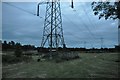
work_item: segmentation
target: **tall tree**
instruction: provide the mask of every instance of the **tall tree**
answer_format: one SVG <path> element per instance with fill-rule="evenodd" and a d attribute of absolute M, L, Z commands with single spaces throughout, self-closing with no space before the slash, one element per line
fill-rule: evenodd
<path fill-rule="evenodd" d="M 8 48 L 7 40 L 6 42 L 5 40 L 2 44 L 2 50 L 7 50 Z"/>
<path fill-rule="evenodd" d="M 114 19 L 120 19 L 120 1 L 116 2 L 93 2 L 91 3 L 92 7 L 93 10 L 95 15 L 99 15 L 99 19 L 101 19 L 103 16 L 106 20 L 111 18 Z"/>
<path fill-rule="evenodd" d="M 15 46 L 15 42 L 13 41 L 9 42 L 11 43 L 11 47 L 14 51 Z"/>
<path fill-rule="evenodd" d="M 11 41 L 11 45 L 14 46 L 15 46 L 15 42 L 13 41 Z"/>

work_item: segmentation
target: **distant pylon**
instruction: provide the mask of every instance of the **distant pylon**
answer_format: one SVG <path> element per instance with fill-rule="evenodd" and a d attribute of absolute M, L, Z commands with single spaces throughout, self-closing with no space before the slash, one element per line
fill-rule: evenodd
<path fill-rule="evenodd" d="M 105 38 L 101 37 L 100 40 L 101 38 L 101 48 L 103 48 L 103 39 Z"/>
<path fill-rule="evenodd" d="M 55 49 L 59 47 L 66 47 L 65 44 L 63 35 L 62 22 L 61 12 L 60 5 L 60 1 L 58 0 L 53 0 L 52 2 L 50 1 L 47 2 L 46 11 L 45 19 L 44 24 L 43 37 L 42 38 L 41 47 L 49 46 L 50 50 L 52 50 L 54 48 Z"/>

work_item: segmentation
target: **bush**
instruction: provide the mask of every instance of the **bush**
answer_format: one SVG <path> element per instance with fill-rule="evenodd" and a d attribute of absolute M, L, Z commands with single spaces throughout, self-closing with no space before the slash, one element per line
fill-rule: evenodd
<path fill-rule="evenodd" d="M 17 57 L 13 55 L 2 55 L 2 63 L 4 64 L 8 63 L 6 64 L 12 64 L 22 62 L 30 62 L 32 59 L 32 57 L 27 56 Z"/>
<path fill-rule="evenodd" d="M 5 63 L 15 63 L 23 61 L 21 59 L 16 57 L 12 55 L 2 55 L 2 61 L 3 65 Z"/>
<path fill-rule="evenodd" d="M 17 57 L 21 57 L 22 55 L 22 50 L 20 49 L 16 49 L 14 53 L 15 56 Z"/>
<path fill-rule="evenodd" d="M 30 56 L 23 56 L 21 57 L 22 61 L 29 63 L 28 62 L 32 61 L 32 57 Z"/>

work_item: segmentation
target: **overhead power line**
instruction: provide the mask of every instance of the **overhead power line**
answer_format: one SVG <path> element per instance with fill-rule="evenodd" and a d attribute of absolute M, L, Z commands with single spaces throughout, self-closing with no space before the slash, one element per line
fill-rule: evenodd
<path fill-rule="evenodd" d="M 75 27 L 76 27 L 81 31 L 83 32 L 83 30 L 81 30 L 80 26 L 77 24 L 72 21 L 74 20 L 72 20 L 64 14 L 62 14 L 67 20 L 67 21 Z"/>
<path fill-rule="evenodd" d="M 82 8 L 87 17 L 88 20 L 91 25 L 95 28 L 98 26 L 94 23 L 92 22 L 95 22 L 91 20 L 90 16 L 89 16 L 87 11 L 86 10 L 85 6 L 82 5 Z"/>
<path fill-rule="evenodd" d="M 32 15 L 36 16 L 36 14 L 27 10 L 24 9 L 12 4 L 8 2 L 3 2 L 3 3 L 15 8 L 19 10 L 27 13 Z M 43 17 L 39 16 L 37 17 L 41 18 Z"/>
<path fill-rule="evenodd" d="M 83 24 L 85 28 L 86 26 L 86 28 L 93 38 L 96 39 L 96 37 L 95 36 L 89 28 L 84 22 L 80 16 L 80 20 Z M 76 11 L 73 11 L 77 14 L 76 15 L 80 14 Z M 78 15 L 77 17 L 79 17 Z"/>
<path fill-rule="evenodd" d="M 4 2 L 4 3 L 9 5 L 10 6 L 14 7 L 20 10 L 33 15 L 37 15 L 29 11 L 22 8 L 16 6 L 7 2 Z M 73 23 L 70 19 L 67 18 L 69 17 L 63 16 L 65 17 L 75 26 L 77 27 L 82 31 L 77 24 Z M 92 32 L 90 30 L 86 25 L 85 23 L 84 25 L 92 36 L 94 36 Z M 64 15 L 64 14 L 63 13 L 63 15 Z M 41 18 L 41 17 L 40 16 L 40 18 Z M 80 18 L 80 20 L 81 20 L 81 19 Z"/>
<path fill-rule="evenodd" d="M 34 13 L 7 2 L 4 2 L 4 4 L 6 4 L 17 9 L 22 11 L 31 14 L 31 15 L 37 15 Z M 100 38 L 96 38 L 92 31 L 89 28 L 84 22 L 82 19 L 79 20 L 82 21 L 82 24 L 86 27 L 87 31 L 90 33 L 91 36 L 93 37 L 93 39 L 100 39 Z M 69 20 L 68 22 L 70 21 L 71 24 L 78 28 L 80 31 L 83 31 L 83 30 L 81 30 L 80 26 L 73 22 L 74 21 L 69 18 L 63 14 L 63 15 L 67 20 Z M 92 26 L 96 27 L 96 25 L 95 24 L 93 24 L 93 22 L 91 20 L 85 9 L 83 6 L 83 10 L 87 16 L 87 18 L 92 25 Z M 71 32 L 71 35 L 73 35 L 76 38 L 80 40 L 80 39 L 84 39 L 77 36 Z M 80 14 L 77 11 L 73 11 L 76 12 L 77 15 Z M 86 39 L 88 39 L 87 37 Z M 39 16 L 41 18 L 41 17 Z M 78 16 L 77 16 L 78 17 Z M 85 38 L 84 38 L 85 39 Z"/>
<path fill-rule="evenodd" d="M 8 5 L 16 8 L 24 12 L 34 15 L 37 15 L 29 11 L 22 8 L 16 6 L 10 3 L 6 2 L 3 2 Z"/>

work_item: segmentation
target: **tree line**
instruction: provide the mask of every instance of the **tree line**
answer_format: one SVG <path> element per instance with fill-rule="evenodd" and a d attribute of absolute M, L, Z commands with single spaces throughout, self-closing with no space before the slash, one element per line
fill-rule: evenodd
<path fill-rule="evenodd" d="M 23 45 L 20 43 L 12 41 L 6 42 L 8 41 L 3 41 L 2 44 L 2 51 L 10 51 L 8 50 L 15 51 L 17 49 L 21 49 L 22 51 L 35 50 L 37 48 L 33 45 Z"/>

